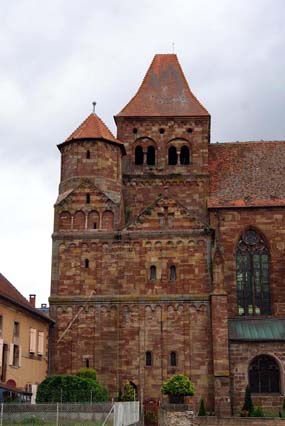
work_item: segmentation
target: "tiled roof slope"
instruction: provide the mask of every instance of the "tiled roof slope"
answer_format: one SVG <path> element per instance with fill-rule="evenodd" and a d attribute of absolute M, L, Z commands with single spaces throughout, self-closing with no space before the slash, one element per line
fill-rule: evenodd
<path fill-rule="evenodd" d="M 63 144 L 58 145 L 59 147 L 65 143 L 70 142 L 74 140 L 89 139 L 103 139 L 108 141 L 120 145 L 124 149 L 123 143 L 116 139 L 112 133 L 98 115 L 92 112 L 80 125 L 65 141 Z"/>
<path fill-rule="evenodd" d="M 216 143 L 209 146 L 210 195 L 208 202 L 208 207 L 236 207 L 259 206 L 285 206 L 285 141 L 263 141 L 257 142 Z"/>
<path fill-rule="evenodd" d="M 175 54 L 156 54 L 137 93 L 125 107 L 121 111 L 116 117 L 127 116 L 125 117 L 138 116 L 209 116 L 208 112 L 201 104 L 193 94 L 189 87 L 181 67 Z"/>
<path fill-rule="evenodd" d="M 49 321 L 52 321 L 48 317 L 38 312 L 18 290 L 0 273 L 0 297 L 2 297 L 9 300 L 9 301 L 13 303 L 13 302 L 25 309 Z"/>

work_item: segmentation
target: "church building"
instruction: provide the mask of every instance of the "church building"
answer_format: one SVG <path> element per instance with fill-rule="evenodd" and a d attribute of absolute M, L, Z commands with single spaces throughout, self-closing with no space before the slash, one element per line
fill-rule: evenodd
<path fill-rule="evenodd" d="M 194 400 L 205 399 L 207 411 L 222 415 L 239 414 L 243 403 L 246 386 L 250 387 L 254 403 L 270 411 L 279 411 L 284 397 L 285 339 L 285 180 L 285 141 L 257 141 L 211 144 L 210 114 L 191 91 L 175 54 L 157 54 L 154 58 L 136 94 L 115 117 L 117 132 L 116 138 L 94 111 L 65 141 L 58 145 L 61 156 L 61 174 L 58 197 L 55 206 L 52 256 L 51 315 L 56 322 L 52 343 L 52 373 L 74 373 L 83 367 L 95 367 L 100 381 L 108 387 L 111 397 L 116 398 L 128 380 L 135 387 L 140 401 L 163 398 L 160 391 L 162 383 L 173 374 L 181 373 L 190 377 L 196 389 Z"/>

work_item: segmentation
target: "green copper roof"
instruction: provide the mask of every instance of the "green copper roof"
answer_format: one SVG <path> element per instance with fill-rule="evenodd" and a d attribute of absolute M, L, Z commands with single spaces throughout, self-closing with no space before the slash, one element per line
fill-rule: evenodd
<path fill-rule="evenodd" d="M 285 319 L 237 319 L 233 320 L 229 320 L 229 339 L 232 340 L 255 341 L 278 341 L 285 340 Z"/>

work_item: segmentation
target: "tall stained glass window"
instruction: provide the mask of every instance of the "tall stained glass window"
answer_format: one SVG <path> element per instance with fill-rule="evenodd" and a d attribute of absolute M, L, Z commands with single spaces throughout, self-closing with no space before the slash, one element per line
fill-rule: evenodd
<path fill-rule="evenodd" d="M 242 235 L 237 246 L 236 257 L 237 300 L 239 315 L 267 315 L 271 313 L 270 304 L 269 269 L 269 252 L 264 241 L 259 233 L 252 229 L 247 229 Z"/>

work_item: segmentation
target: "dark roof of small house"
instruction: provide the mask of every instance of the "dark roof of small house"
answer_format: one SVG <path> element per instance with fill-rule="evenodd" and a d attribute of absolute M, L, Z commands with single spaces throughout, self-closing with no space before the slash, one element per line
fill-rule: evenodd
<path fill-rule="evenodd" d="M 23 309 L 28 311 L 33 314 L 38 316 L 47 321 L 52 322 L 51 318 L 41 313 L 29 303 L 29 301 L 10 283 L 0 272 L 0 298 L 3 298 L 10 302 L 10 303 L 15 304 Z"/>
<path fill-rule="evenodd" d="M 285 341 L 285 319 L 234 319 L 229 321 L 229 336 L 230 340 L 249 341 Z"/>
<path fill-rule="evenodd" d="M 210 194 L 208 205 L 209 208 L 229 207 L 252 207 L 275 206 L 285 206 L 285 181 L 284 177 L 285 163 L 285 141 L 260 141 L 258 142 L 243 142 L 210 144 L 209 149 Z"/>
<path fill-rule="evenodd" d="M 124 144 L 114 137 L 112 133 L 100 117 L 96 113 L 91 113 L 79 126 L 64 142 L 58 145 L 59 148 L 66 143 L 78 140 L 89 139 L 98 139 L 105 140 L 114 144 L 119 145 L 124 153 L 125 151 Z"/>
<path fill-rule="evenodd" d="M 150 116 L 181 116 L 185 117 L 192 116 L 209 116 L 208 112 L 193 94 L 190 89 L 176 55 L 174 54 L 156 54 L 147 72 L 139 89 L 136 94 L 130 101 L 115 117 Z"/>

